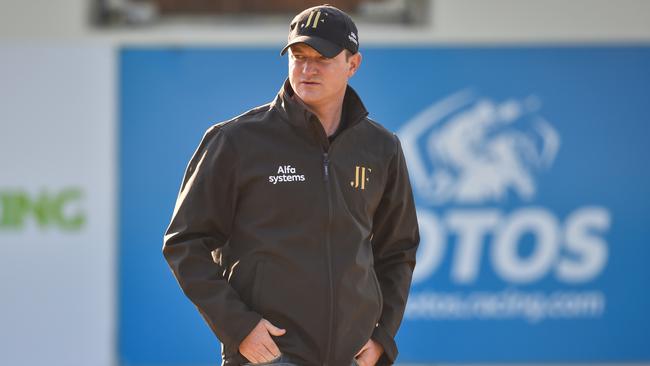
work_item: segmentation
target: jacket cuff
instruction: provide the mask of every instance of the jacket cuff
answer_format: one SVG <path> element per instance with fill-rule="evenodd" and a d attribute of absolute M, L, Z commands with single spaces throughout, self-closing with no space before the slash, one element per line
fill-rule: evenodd
<path fill-rule="evenodd" d="M 229 331 L 228 336 L 230 343 L 229 349 L 238 350 L 239 346 L 244 339 L 255 327 L 259 323 L 262 318 L 262 316 L 256 312 L 250 311 L 238 317 L 237 321 L 233 322 L 232 326 L 230 326 L 230 333 Z"/>
<path fill-rule="evenodd" d="M 375 328 L 371 336 L 372 339 L 381 344 L 384 349 L 384 352 L 381 356 L 376 365 L 377 366 L 389 366 L 394 363 L 398 353 L 397 346 L 392 336 L 390 336 L 386 330 L 379 323 Z"/>

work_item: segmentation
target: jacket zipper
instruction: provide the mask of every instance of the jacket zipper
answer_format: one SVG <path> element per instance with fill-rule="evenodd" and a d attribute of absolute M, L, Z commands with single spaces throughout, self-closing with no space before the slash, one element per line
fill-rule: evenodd
<path fill-rule="evenodd" d="M 328 272 L 330 305 L 329 308 L 329 324 L 327 340 L 326 355 L 323 366 L 328 366 L 330 361 L 334 323 L 334 292 L 332 274 L 332 268 L 330 228 L 332 219 L 332 209 L 331 194 L 329 180 L 329 157 L 328 152 L 323 152 L 323 169 L 326 192 L 327 192 L 328 208 L 328 218 L 325 235 L 325 243 L 327 267 Z"/>
<path fill-rule="evenodd" d="M 330 235 L 330 230 L 332 219 L 332 203 L 331 190 L 329 180 L 329 152 L 331 152 L 332 146 L 353 126 L 350 126 L 343 131 L 342 130 L 337 138 L 331 144 L 327 144 L 327 147 L 323 153 L 323 174 L 327 196 L 328 204 L 328 218 L 325 236 L 326 257 L 328 270 L 329 290 L 330 305 L 329 308 L 329 324 L 325 359 L 322 366 L 326 366 L 330 365 L 330 361 L 332 350 L 332 345 L 333 331 L 335 322 L 334 315 L 334 307 L 335 303 L 334 298 L 334 289 L 332 275 L 333 270 L 332 265 Z M 327 142 L 327 137 L 321 124 L 322 135 L 325 135 L 325 139 Z"/>

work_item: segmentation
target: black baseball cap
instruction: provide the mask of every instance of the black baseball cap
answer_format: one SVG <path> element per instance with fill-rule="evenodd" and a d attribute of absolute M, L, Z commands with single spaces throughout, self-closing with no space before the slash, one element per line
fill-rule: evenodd
<path fill-rule="evenodd" d="M 357 30 L 356 26 L 348 14 L 333 6 L 326 4 L 306 9 L 299 14 L 290 22 L 290 31 L 287 45 L 281 50 L 281 55 L 284 55 L 290 46 L 299 43 L 304 43 L 312 47 L 322 55 L 329 58 L 336 57 L 344 48 L 354 54 L 358 52 L 359 44 Z"/>

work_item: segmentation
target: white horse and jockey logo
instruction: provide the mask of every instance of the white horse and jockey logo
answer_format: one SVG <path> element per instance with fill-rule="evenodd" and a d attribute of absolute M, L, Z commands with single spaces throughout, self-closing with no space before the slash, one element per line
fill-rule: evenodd
<path fill-rule="evenodd" d="M 550 167 L 556 157 L 560 144 L 560 139 L 555 129 L 537 113 L 540 103 L 536 97 L 529 97 L 522 100 L 511 99 L 498 103 L 486 98 L 479 98 L 469 91 L 461 91 L 433 104 L 406 123 L 398 132 L 402 143 L 415 189 L 420 197 L 433 205 L 452 203 L 463 204 L 476 204 L 488 201 L 500 201 L 506 198 L 510 191 L 524 200 L 531 200 L 537 190 L 533 176 L 536 171 Z"/>
<path fill-rule="evenodd" d="M 471 91 L 461 91 L 433 103 L 409 121 L 398 131 L 419 205 L 417 214 L 421 238 L 412 284 L 418 286 L 409 297 L 405 316 L 411 320 L 468 319 L 507 319 L 524 318 L 531 322 L 552 318 L 560 303 L 556 295 L 561 292 L 567 311 L 557 319 L 604 316 L 607 296 L 601 291 L 567 291 L 512 290 L 513 286 L 533 284 L 553 278 L 558 286 L 588 283 L 602 274 L 607 264 L 609 250 L 606 236 L 612 221 L 610 212 L 605 206 L 589 205 L 575 208 L 559 216 L 553 207 L 548 207 L 544 199 L 529 205 L 537 193 L 537 173 L 552 166 L 560 147 L 560 138 L 555 128 L 541 116 L 539 99 L 533 96 L 520 99 L 496 100 L 478 96 Z M 504 284 L 504 290 L 485 287 L 485 277 L 493 276 Z M 453 290 L 447 291 L 437 286 L 425 286 L 434 275 L 436 285 L 448 280 Z M 514 197 L 523 202 L 498 207 Z M 578 303 L 587 304 L 579 311 L 575 311 Z M 548 314 L 543 311 L 545 304 L 550 304 Z"/>

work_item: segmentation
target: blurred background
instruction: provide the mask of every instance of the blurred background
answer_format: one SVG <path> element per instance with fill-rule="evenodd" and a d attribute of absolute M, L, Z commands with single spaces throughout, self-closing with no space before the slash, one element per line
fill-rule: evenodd
<path fill-rule="evenodd" d="M 404 147 L 416 200 L 422 240 L 410 298 L 398 337 L 399 364 L 650 364 L 650 246 L 650 144 L 650 2 L 641 0 L 352 0 L 328 2 L 350 13 L 358 25 L 363 65 L 350 83 L 362 97 L 373 118 L 399 135 Z M 287 75 L 286 59 L 278 54 L 286 39 L 289 22 L 298 11 L 321 2 L 230 0 L 2 0 L 0 8 L 0 365 L 216 365 L 220 359 L 219 343 L 178 287 L 161 254 L 162 237 L 170 218 L 184 169 L 206 128 L 273 99 Z"/>

